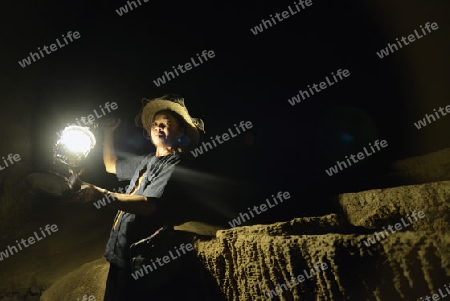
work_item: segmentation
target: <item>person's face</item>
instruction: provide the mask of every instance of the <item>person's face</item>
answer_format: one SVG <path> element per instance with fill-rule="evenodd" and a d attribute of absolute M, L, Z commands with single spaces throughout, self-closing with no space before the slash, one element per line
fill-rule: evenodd
<path fill-rule="evenodd" d="M 157 147 L 162 147 L 173 146 L 177 143 L 177 139 L 184 134 L 184 130 L 170 112 L 166 111 L 157 114 L 151 128 L 151 137 L 153 144 Z"/>

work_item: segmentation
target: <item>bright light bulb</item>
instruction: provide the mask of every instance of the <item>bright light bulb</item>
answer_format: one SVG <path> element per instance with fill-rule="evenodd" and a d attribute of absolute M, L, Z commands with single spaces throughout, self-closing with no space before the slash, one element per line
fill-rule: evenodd
<path fill-rule="evenodd" d="M 64 146 L 68 151 L 86 156 L 95 145 L 96 141 L 94 136 L 87 127 L 73 126 L 65 128 L 63 132 L 60 140 L 58 143 Z"/>

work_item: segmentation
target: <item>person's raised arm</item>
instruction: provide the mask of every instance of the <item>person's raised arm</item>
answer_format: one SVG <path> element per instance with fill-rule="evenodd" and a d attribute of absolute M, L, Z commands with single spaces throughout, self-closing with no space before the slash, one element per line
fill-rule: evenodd
<path fill-rule="evenodd" d="M 109 173 L 116 174 L 116 165 L 117 157 L 114 150 L 114 132 L 122 121 L 119 118 L 118 120 L 110 123 L 103 126 L 103 161 L 107 172 Z"/>

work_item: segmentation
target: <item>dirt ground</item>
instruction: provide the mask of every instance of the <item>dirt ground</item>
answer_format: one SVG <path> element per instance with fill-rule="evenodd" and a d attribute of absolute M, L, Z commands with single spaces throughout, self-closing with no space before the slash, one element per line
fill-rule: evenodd
<path fill-rule="evenodd" d="M 53 203 L 54 206 L 42 206 L 48 209 L 36 209 L 28 220 L 15 229 L 6 229 L 1 232 L 0 248 L 3 252 L 9 246 L 16 245 L 15 240 L 33 236 L 34 231 L 38 231 L 47 224 L 57 224 L 58 231 L 29 246 L 7 258 L 1 262 L 0 277 L 0 292 L 11 292 L 6 296 L 0 296 L 0 300 L 4 301 L 11 300 L 34 300 L 31 298 L 17 299 L 21 296 L 29 296 L 38 295 L 57 280 L 76 269 L 85 263 L 102 258 L 103 253 L 115 213 L 115 211 L 105 208 L 97 209 L 92 205 L 63 204 Z M 43 198 L 42 202 L 53 202 Z"/>

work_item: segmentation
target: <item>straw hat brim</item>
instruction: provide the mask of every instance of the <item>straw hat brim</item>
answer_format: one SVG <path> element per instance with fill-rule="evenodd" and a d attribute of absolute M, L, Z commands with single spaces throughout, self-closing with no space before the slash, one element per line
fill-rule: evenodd
<path fill-rule="evenodd" d="M 144 107 L 142 111 L 141 118 L 142 125 L 145 130 L 150 131 L 152 125 L 156 114 L 161 111 L 166 110 L 172 111 L 178 114 L 182 117 L 184 121 L 185 133 L 189 138 L 190 142 L 189 141 L 188 148 L 194 147 L 198 144 L 200 137 L 200 131 L 198 130 L 204 131 L 204 127 L 203 122 L 201 119 L 191 117 L 187 109 L 184 105 L 184 100 L 179 100 L 180 103 L 168 100 L 163 99 L 159 99 L 149 100 L 144 98 L 142 101 L 146 101 L 148 102 Z"/>

